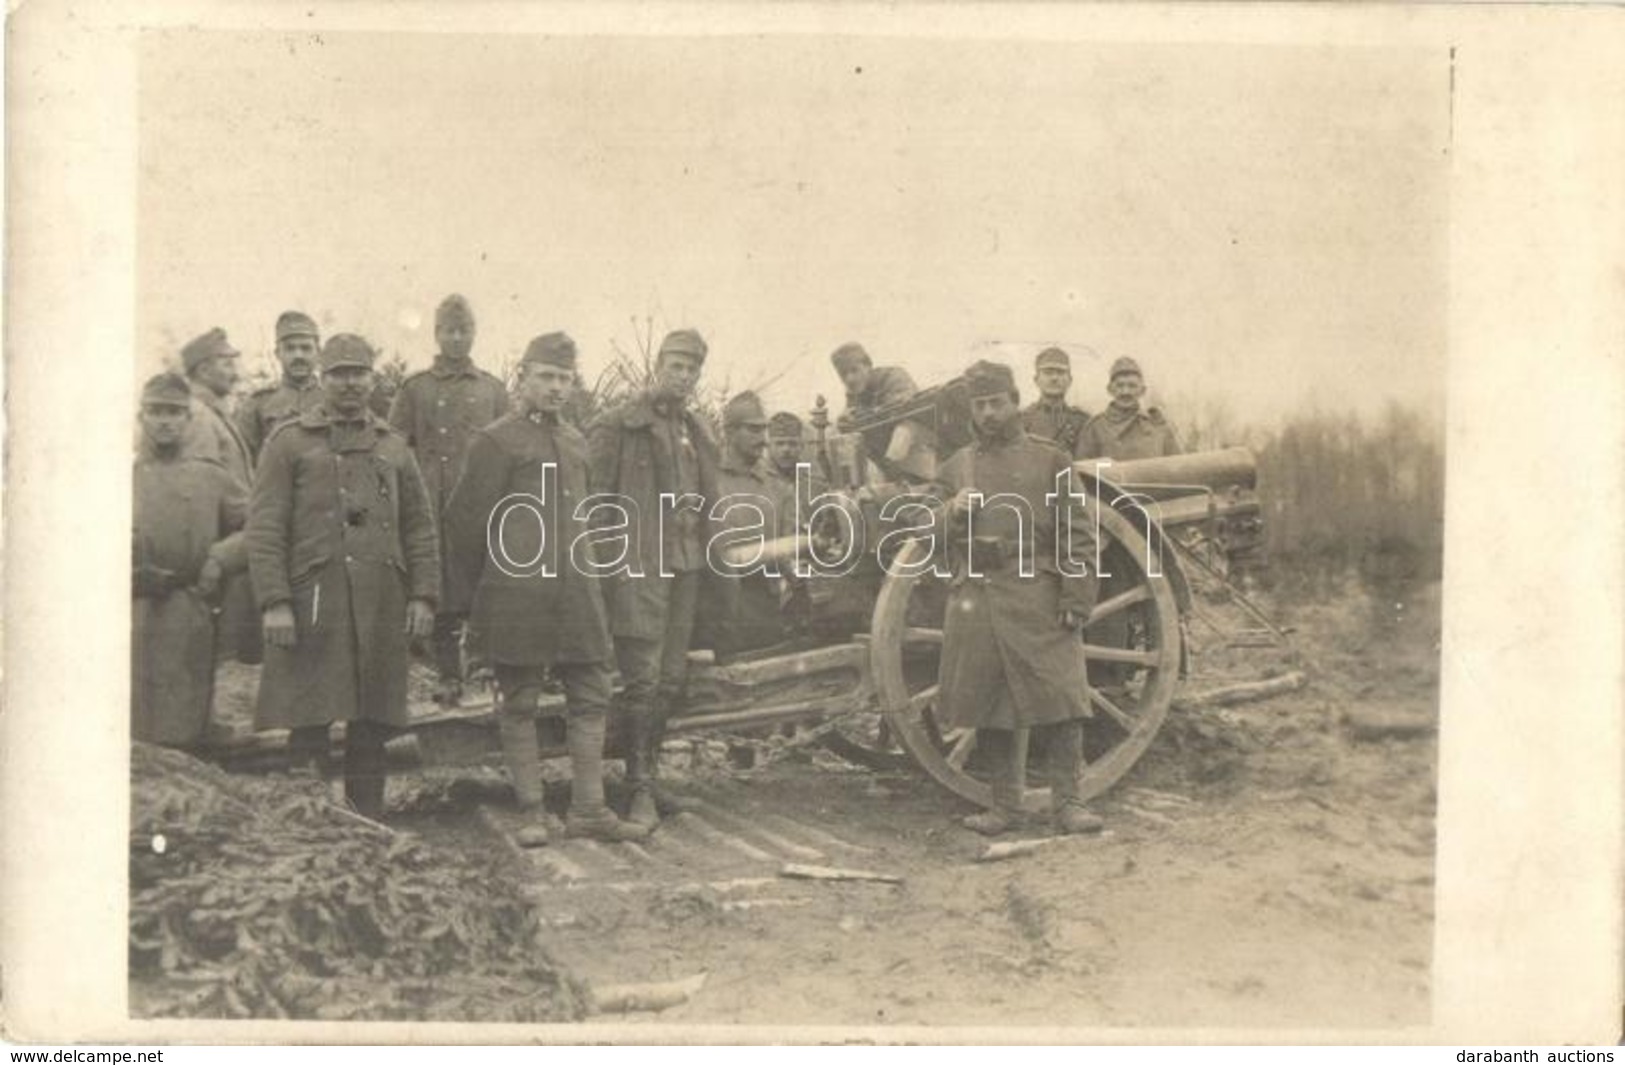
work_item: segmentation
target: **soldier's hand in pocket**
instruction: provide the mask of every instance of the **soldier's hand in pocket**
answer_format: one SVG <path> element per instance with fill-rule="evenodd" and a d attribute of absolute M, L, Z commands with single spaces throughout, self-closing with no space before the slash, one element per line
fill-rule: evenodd
<path fill-rule="evenodd" d="M 292 605 L 286 601 L 266 608 L 262 615 L 262 629 L 265 643 L 270 646 L 285 648 L 292 648 L 296 642 L 295 620 Z"/>
<path fill-rule="evenodd" d="M 432 635 L 434 627 L 434 609 L 426 600 L 414 599 L 407 603 L 406 632 L 411 639 L 427 639 Z"/>

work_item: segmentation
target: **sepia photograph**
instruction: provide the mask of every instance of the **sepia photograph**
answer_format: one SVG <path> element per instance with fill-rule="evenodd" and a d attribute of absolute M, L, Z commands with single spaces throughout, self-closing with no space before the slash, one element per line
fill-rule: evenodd
<path fill-rule="evenodd" d="M 1268 1032 L 1270 1041 L 1422 1039 L 1439 1018 L 1442 751 L 1468 742 L 1440 703 L 1464 546 L 1459 416 L 1457 49 L 1429 38 L 852 32 L 814 17 L 789 32 L 563 31 L 452 20 L 432 28 L 329 22 L 285 8 L 274 21 L 161 19 L 130 27 L 128 353 L 99 352 L 123 405 L 98 414 L 130 448 L 128 507 L 99 520 L 129 533 L 127 655 L 108 662 L 129 695 L 104 721 L 129 763 L 102 833 L 117 833 L 125 1017 L 162 1033 L 186 1022 L 406 1022 L 601 1028 L 617 1042 L 668 1041 L 673 1031 L 821 1030 L 1018 1042 L 1036 1030 Z"/>

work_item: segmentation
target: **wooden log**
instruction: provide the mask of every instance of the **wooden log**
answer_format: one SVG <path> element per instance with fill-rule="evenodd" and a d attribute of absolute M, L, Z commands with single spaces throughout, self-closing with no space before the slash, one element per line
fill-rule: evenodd
<path fill-rule="evenodd" d="M 1390 738 L 1415 738 L 1432 733 L 1436 728 L 1436 722 L 1429 716 L 1411 713 L 1406 714 L 1361 708 L 1355 708 L 1345 711 L 1344 720 L 1353 738 L 1359 741 L 1372 741 Z"/>
<path fill-rule="evenodd" d="M 647 1011 L 660 1011 L 684 1004 L 702 989 L 708 974 L 703 972 L 691 977 L 670 982 L 617 984 L 591 988 L 591 1009 L 596 1013 Z"/>
<path fill-rule="evenodd" d="M 896 884 L 903 884 L 903 878 L 897 875 L 858 869 L 789 863 L 780 868 L 780 876 L 789 878 L 831 881 L 869 881 Z"/>
<path fill-rule="evenodd" d="M 1300 689 L 1306 685 L 1307 677 L 1300 671 L 1294 671 L 1264 680 L 1229 685 L 1175 698 L 1172 708 L 1184 710 L 1228 706 L 1263 700 Z"/>

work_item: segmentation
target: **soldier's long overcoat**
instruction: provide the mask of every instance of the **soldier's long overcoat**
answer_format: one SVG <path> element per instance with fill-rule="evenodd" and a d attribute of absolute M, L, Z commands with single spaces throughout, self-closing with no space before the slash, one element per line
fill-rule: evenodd
<path fill-rule="evenodd" d="M 592 491 L 617 494 L 632 504 L 633 540 L 638 567 L 645 579 L 614 578 L 605 583 L 613 636 L 658 640 L 663 636 L 665 611 L 658 582 L 662 553 L 661 492 L 673 492 L 677 479 L 677 460 L 667 434 L 657 430 L 657 416 L 650 397 L 644 394 L 601 414 L 588 429 Z M 684 410 L 679 420 L 696 453 L 699 492 L 707 502 L 715 499 L 719 450 L 711 432 L 693 412 Z M 668 516 L 663 535 L 671 537 L 686 513 Z"/>
<path fill-rule="evenodd" d="M 1014 729 L 1090 716 L 1083 648 L 1077 635 L 1059 624 L 1063 608 L 1087 614 L 1094 604 L 1096 578 L 1092 574 L 1064 576 L 1057 564 L 1056 537 L 1069 526 L 1072 559 L 1085 560 L 1092 569 L 1095 557 L 1093 516 L 1084 505 L 1046 498 L 1056 491 L 1057 475 L 1070 470 L 1070 460 L 1056 448 L 1015 428 L 1004 440 L 982 440 L 955 453 L 941 471 L 951 493 L 967 487 L 990 497 L 1006 493 L 1021 499 L 1031 520 L 1018 519 L 1011 507 L 994 502 L 976 511 L 971 519 L 971 533 L 980 538 L 997 537 L 1008 560 L 1001 566 L 980 549 L 976 576 L 970 572 L 964 520 L 946 525 L 955 581 L 945 620 L 939 696 L 943 719 L 949 726 Z M 1016 549 L 1021 540 L 1032 561 L 1033 577 L 1022 577 Z M 1061 507 L 1069 509 L 1071 521 L 1062 526 Z"/>
<path fill-rule="evenodd" d="M 600 580 L 590 575 L 589 558 L 572 557 L 571 546 L 589 529 L 576 510 L 588 493 L 587 440 L 576 428 L 546 413 L 512 414 L 472 434 L 461 474 L 445 511 L 447 587 L 472 589 L 471 603 L 450 602 L 446 609 L 470 613 L 471 630 L 484 643 L 485 656 L 494 663 L 519 666 L 609 662 L 612 653 Z"/>
<path fill-rule="evenodd" d="M 187 744 L 201 739 L 207 721 L 213 687 L 216 628 L 211 606 L 193 588 L 205 562 L 213 556 L 226 576 L 241 572 L 246 565 L 241 530 L 248 500 L 245 487 L 220 464 L 210 459 L 186 454 L 161 458 L 148 445 L 138 454 L 133 473 L 133 566 L 151 567 L 175 574 L 176 588 L 164 595 L 137 594 L 132 605 L 132 738 L 162 744 Z"/>
<path fill-rule="evenodd" d="M 397 726 L 406 724 L 406 677 L 408 662 L 405 610 L 407 599 L 437 600 L 440 576 L 437 533 L 421 475 L 404 438 L 370 413 L 363 422 L 338 422 L 321 407 L 277 428 L 264 446 L 251 499 L 246 536 L 250 572 L 259 606 L 290 602 L 295 616 L 296 644 L 292 649 L 267 646 L 255 722 L 259 729 L 300 727 L 359 718 Z"/>

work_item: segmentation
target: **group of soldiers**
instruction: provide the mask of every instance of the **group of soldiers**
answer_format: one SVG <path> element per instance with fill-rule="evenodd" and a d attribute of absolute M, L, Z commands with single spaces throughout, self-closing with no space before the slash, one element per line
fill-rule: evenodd
<path fill-rule="evenodd" d="M 565 834 L 612 841 L 642 838 L 672 806 L 659 787 L 659 754 L 668 718 L 682 706 L 701 600 L 721 592 L 698 638 L 723 656 L 781 634 L 781 595 L 768 580 L 716 581 L 708 548 L 719 521 L 704 504 L 737 493 L 782 501 L 776 534 L 790 530 L 792 493 L 825 488 L 804 462 L 805 426 L 794 413 L 768 414 L 754 393 L 737 394 L 722 411 L 722 440 L 691 404 L 709 349 L 697 330 L 676 329 L 661 340 L 648 386 L 578 429 L 569 413 L 579 384 L 577 345 L 562 331 L 536 336 L 523 351 L 513 389 L 472 362 L 476 320 L 466 300 L 453 294 L 436 308 L 434 364 L 403 381 L 385 420 L 374 411 L 376 350 L 353 333 L 322 338 L 310 316 L 289 310 L 275 324 L 282 379 L 229 411 L 239 353 L 217 328 L 181 349 L 182 373 L 160 373 L 142 387 L 135 475 L 132 736 L 185 747 L 205 738 L 218 658 L 262 662 L 254 726 L 288 730 L 292 760 L 325 773 L 333 723 L 344 722 L 344 794 L 362 816 L 383 815 L 387 738 L 407 724 L 407 674 L 413 646 L 431 648 L 441 703 L 459 702 L 467 660 L 478 660 L 494 677 L 503 754 L 521 807 L 540 811 L 543 797 L 536 718 L 561 686 L 572 780 Z M 1042 567 L 1035 577 L 959 557 L 942 658 L 943 715 L 950 723 L 986 730 L 987 749 L 1014 752 L 1011 730 L 1028 727 L 1057 769 L 1055 824 L 1065 832 L 1099 827 L 1077 798 L 1082 720 L 1090 714 L 1080 631 L 1097 594 L 1095 578 Z M 1071 378 L 1067 353 L 1049 348 L 1035 362 L 1039 400 L 1024 410 L 1009 367 L 981 361 L 964 373 L 976 441 L 930 472 L 954 494 L 941 517 L 950 529 L 968 520 L 972 492 L 1019 492 L 1045 520 L 1003 528 L 992 518 L 975 542 L 1025 537 L 1032 558 L 1051 559 L 1059 529 L 1093 557 L 1090 521 L 1059 522 L 1054 485 L 1078 457 L 1132 458 L 1178 450 L 1162 415 L 1141 408 L 1142 375 L 1126 358 L 1111 367 L 1112 406 L 1092 419 L 1065 402 Z M 847 427 L 917 391 L 901 368 L 875 366 L 861 345 L 845 344 L 830 357 L 847 390 Z M 601 577 L 560 557 L 599 523 L 588 496 L 620 498 L 624 540 L 636 557 Z M 882 474 L 920 459 L 930 432 L 903 421 L 863 444 Z M 624 722 L 627 808 L 619 815 L 606 804 L 601 763 L 612 704 Z M 980 832 L 1002 832 L 1019 820 L 1020 766 L 995 764 L 994 808 L 966 821 Z M 501 530 L 501 556 L 537 563 L 522 572 L 493 555 L 492 529 Z M 531 521 L 499 520 L 511 500 L 525 499 Z"/>

